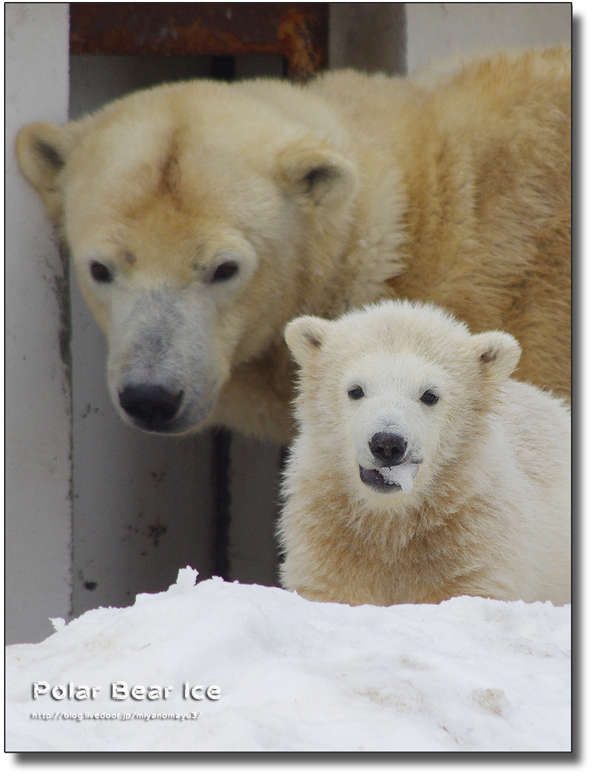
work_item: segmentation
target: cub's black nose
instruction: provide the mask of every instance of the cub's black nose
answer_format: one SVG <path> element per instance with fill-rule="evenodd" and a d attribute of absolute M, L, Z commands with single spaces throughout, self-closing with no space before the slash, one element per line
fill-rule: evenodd
<path fill-rule="evenodd" d="M 373 435 L 369 443 L 369 447 L 375 459 L 384 466 L 389 467 L 395 466 L 401 462 L 406 452 L 406 442 L 401 436 L 389 433 L 380 432 Z"/>
<path fill-rule="evenodd" d="M 119 394 L 119 402 L 124 411 L 141 426 L 149 430 L 159 430 L 174 419 L 180 407 L 183 395 L 183 390 L 176 393 L 170 391 L 159 385 L 138 384 L 126 386 Z"/>

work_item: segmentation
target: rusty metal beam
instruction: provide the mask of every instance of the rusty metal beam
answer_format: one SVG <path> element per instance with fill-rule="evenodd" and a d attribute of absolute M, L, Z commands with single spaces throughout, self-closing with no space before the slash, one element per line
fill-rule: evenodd
<path fill-rule="evenodd" d="M 71 3 L 70 8 L 71 17 L 70 50 L 72 54 L 187 55 L 226 56 L 253 55 L 275 55 L 285 58 L 287 77 L 303 80 L 327 67 L 328 3 Z"/>

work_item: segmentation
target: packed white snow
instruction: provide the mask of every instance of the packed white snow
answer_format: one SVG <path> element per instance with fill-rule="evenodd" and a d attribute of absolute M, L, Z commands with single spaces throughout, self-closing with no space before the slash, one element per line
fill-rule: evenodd
<path fill-rule="evenodd" d="M 462 597 L 436 605 L 359 606 L 314 603 L 281 589 L 208 580 L 195 584 L 197 573 L 186 567 L 166 593 L 139 595 L 133 607 L 91 610 L 69 624 L 54 619 L 56 633 L 38 645 L 14 645 L 6 650 L 6 748 L 14 751 L 569 751 L 570 745 L 570 606 L 556 607 L 549 603 L 526 604 Z"/>
<path fill-rule="evenodd" d="M 399 485 L 403 492 L 410 493 L 413 487 L 415 478 L 419 469 L 419 465 L 415 463 L 405 463 L 388 468 L 381 468 L 380 472 L 387 483 Z"/>

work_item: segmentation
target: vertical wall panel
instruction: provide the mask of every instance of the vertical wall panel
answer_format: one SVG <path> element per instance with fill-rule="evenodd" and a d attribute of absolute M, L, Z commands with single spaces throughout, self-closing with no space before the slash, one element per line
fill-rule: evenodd
<path fill-rule="evenodd" d="M 39 641 L 54 631 L 47 617 L 68 617 L 71 607 L 71 463 L 67 272 L 58 255 L 40 199 L 19 173 L 14 153 L 14 141 L 19 127 L 40 119 L 62 123 L 67 119 L 68 83 L 68 5 L 64 3 L 10 3 L 5 6 L 6 58 L 6 253 L 5 258 L 6 386 L 6 533 L 6 638 L 9 643 Z"/>
<path fill-rule="evenodd" d="M 257 442 L 240 435 L 233 435 L 230 456 L 231 521 L 229 535 L 230 578 L 245 583 L 259 583 L 265 585 L 278 585 L 278 549 L 274 534 L 278 511 L 278 494 L 281 460 L 281 450 L 279 446 Z"/>

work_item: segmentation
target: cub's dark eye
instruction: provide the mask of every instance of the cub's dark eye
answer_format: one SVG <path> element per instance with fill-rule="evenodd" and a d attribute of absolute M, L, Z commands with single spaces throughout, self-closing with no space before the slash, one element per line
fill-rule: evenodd
<path fill-rule="evenodd" d="M 348 391 L 348 396 L 354 400 L 360 399 L 364 396 L 364 392 L 361 386 L 356 386 Z"/>
<path fill-rule="evenodd" d="M 424 404 L 430 406 L 436 404 L 440 398 L 433 391 L 427 390 L 421 395 L 420 399 Z"/>
<path fill-rule="evenodd" d="M 225 281 L 235 276 L 239 270 L 239 266 L 237 262 L 233 261 L 225 261 L 216 268 L 211 279 L 211 283 Z"/>
<path fill-rule="evenodd" d="M 90 266 L 90 271 L 93 278 L 97 281 L 102 283 L 106 283 L 112 281 L 112 275 L 109 269 L 103 264 L 97 261 L 93 261 Z"/>

